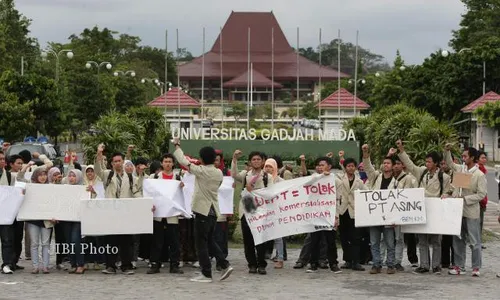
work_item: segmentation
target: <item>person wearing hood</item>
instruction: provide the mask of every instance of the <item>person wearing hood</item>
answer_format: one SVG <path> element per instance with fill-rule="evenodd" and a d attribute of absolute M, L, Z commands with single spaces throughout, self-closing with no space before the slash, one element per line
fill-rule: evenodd
<path fill-rule="evenodd" d="M 84 274 L 85 270 L 84 265 L 84 254 L 82 253 L 81 240 L 81 222 L 65 222 L 66 232 L 66 240 L 74 247 L 72 252 L 69 256 L 71 265 L 71 269 L 69 271 L 70 274 Z M 83 176 L 82 171 L 75 169 L 69 171 L 67 179 L 69 185 L 83 185 Z"/>
<path fill-rule="evenodd" d="M 29 220 L 31 221 L 26 221 L 27 227 L 31 242 L 31 253 L 33 269 L 31 274 L 38 274 L 40 270 L 45 274 L 49 274 L 50 248 L 50 241 L 53 224 L 57 221 Z M 47 171 L 43 168 L 35 168 L 31 177 L 31 183 L 38 184 L 48 184 L 48 180 Z M 25 183 L 24 174 L 28 168 L 31 168 L 34 164 L 33 162 L 29 162 L 18 174 L 17 180 Z M 39 264 L 39 254 L 38 250 L 41 243 L 42 250 L 42 268 Z"/>

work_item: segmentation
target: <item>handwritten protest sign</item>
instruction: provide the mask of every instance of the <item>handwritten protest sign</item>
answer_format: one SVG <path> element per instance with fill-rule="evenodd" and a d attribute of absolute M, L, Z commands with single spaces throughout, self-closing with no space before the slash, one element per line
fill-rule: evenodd
<path fill-rule="evenodd" d="M 154 213 L 154 217 L 160 217 L 164 218 L 167 217 L 182 216 L 187 218 L 191 218 L 191 214 L 186 210 L 183 192 L 180 186 L 181 182 L 176 180 L 169 180 L 147 179 L 144 182 L 143 187 L 144 197 L 148 197 L 152 198 L 156 209 Z"/>
<path fill-rule="evenodd" d="M 415 224 L 425 224 L 426 220 L 426 214 L 424 196 L 424 189 L 419 188 L 415 189 L 374 190 L 370 191 L 366 190 L 359 190 L 355 191 L 355 226 L 358 227 Z"/>
<path fill-rule="evenodd" d="M 336 191 L 334 175 L 325 176 L 321 175 L 319 176 L 308 176 L 280 182 L 270 187 L 253 191 L 252 196 L 257 207 L 256 211 L 252 213 L 245 213 L 246 220 L 251 230 L 256 245 L 261 244 L 267 241 L 286 236 L 323 230 L 330 230 L 334 227 L 336 208 Z"/>
<path fill-rule="evenodd" d="M 86 199 L 90 199 L 90 193 L 86 190 L 86 186 L 80 185 L 39 184 L 26 184 L 25 199 L 19 211 L 17 219 L 21 221 L 30 220 L 50 220 L 54 219 L 62 221 L 80 221 L 80 201 Z"/>
<path fill-rule="evenodd" d="M 8 186 L 0 186 L 0 225 L 12 225 L 18 213 L 24 199 L 21 188 Z"/>
<path fill-rule="evenodd" d="M 401 227 L 401 232 L 406 233 L 430 234 L 455 235 L 460 235 L 462 222 L 463 204 L 463 198 L 448 198 L 444 199 L 438 198 L 425 198 L 425 203 L 427 220 L 426 224 L 412 225 L 406 225 Z"/>
<path fill-rule="evenodd" d="M 147 198 L 96 199 L 89 200 L 83 200 L 80 207 L 81 211 L 81 231 L 82 235 L 96 236 L 101 235 L 143 234 L 148 234 L 153 233 L 153 214 L 151 210 L 153 205 L 153 198 Z"/>

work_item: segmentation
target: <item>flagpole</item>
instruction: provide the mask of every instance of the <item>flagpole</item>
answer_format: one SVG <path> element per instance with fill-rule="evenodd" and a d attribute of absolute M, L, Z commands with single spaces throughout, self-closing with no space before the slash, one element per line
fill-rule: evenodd
<path fill-rule="evenodd" d="M 202 122 L 205 118 L 204 107 L 204 88 L 205 64 L 205 26 L 203 29 L 203 45 L 202 64 L 202 74 L 201 93 L 201 116 Z"/>
<path fill-rule="evenodd" d="M 354 117 L 356 117 L 356 106 L 357 92 L 358 74 L 358 50 L 359 46 L 358 42 L 359 36 L 359 30 L 357 30 L 356 35 L 356 39 L 355 58 L 355 69 L 354 88 L 354 100 L 353 98 L 354 104 Z"/>
<path fill-rule="evenodd" d="M 221 97 L 222 117 L 222 128 L 224 128 L 224 122 L 225 112 L 224 105 L 223 86 L 223 61 L 222 50 L 223 52 L 222 43 L 223 39 L 222 38 L 222 27 L 220 27 L 220 93 Z"/>
<path fill-rule="evenodd" d="M 253 88 L 254 90 L 253 85 L 253 64 L 251 61 L 251 66 L 250 70 L 251 68 L 250 79 L 250 108 L 253 108 Z"/>
<path fill-rule="evenodd" d="M 319 50 L 318 48 L 319 56 L 319 83 L 318 102 L 318 118 L 322 117 L 321 116 L 321 108 L 319 104 L 321 103 L 322 99 L 321 95 L 322 89 L 322 51 L 321 47 L 322 39 L 322 30 L 320 27 L 319 32 Z"/>
<path fill-rule="evenodd" d="M 164 85 L 166 90 L 168 90 L 168 44 L 168 30 L 165 30 L 165 67 L 164 74 L 165 76 L 164 81 L 165 79 L 165 83 Z M 164 96 L 164 114 L 165 126 L 167 126 L 167 92 L 165 92 L 163 96 Z"/>
<path fill-rule="evenodd" d="M 271 44 L 272 48 L 271 55 L 271 82 L 272 80 L 271 87 L 271 108 L 272 106 L 271 113 L 271 132 L 275 131 L 274 130 L 274 109 L 275 111 L 274 104 L 274 26 L 272 29 Z"/>
<path fill-rule="evenodd" d="M 178 91 L 177 91 L 178 113 L 178 125 L 179 131 L 181 127 L 180 114 L 180 81 L 179 62 L 179 58 L 180 54 L 179 47 L 179 31 L 180 30 L 176 29 L 176 35 L 177 59 L 176 65 L 177 67 L 177 85 Z"/>
<path fill-rule="evenodd" d="M 250 124 L 249 120 L 250 116 L 249 112 L 250 106 L 249 108 L 250 100 L 250 36 L 251 30 L 249 26 L 248 29 L 247 48 L 248 55 L 247 60 L 248 65 L 247 63 L 247 130 L 249 130 L 249 126 Z"/>
<path fill-rule="evenodd" d="M 297 84 L 296 82 L 297 88 L 296 94 L 297 108 L 297 121 L 298 121 L 300 117 L 299 112 L 300 112 L 299 105 L 299 96 L 300 98 L 299 91 L 299 81 L 300 83 L 299 76 L 299 27 L 297 27 L 297 40 L 296 59 L 296 77 Z"/>
<path fill-rule="evenodd" d="M 341 100 L 340 96 L 341 82 L 340 83 L 341 78 L 340 73 L 341 66 L 340 61 L 341 56 L 340 53 L 341 49 L 340 45 L 341 41 L 341 37 L 340 28 L 338 31 L 338 59 L 338 79 L 338 89 L 337 93 L 338 97 L 338 125 L 340 130 L 340 98 Z"/>

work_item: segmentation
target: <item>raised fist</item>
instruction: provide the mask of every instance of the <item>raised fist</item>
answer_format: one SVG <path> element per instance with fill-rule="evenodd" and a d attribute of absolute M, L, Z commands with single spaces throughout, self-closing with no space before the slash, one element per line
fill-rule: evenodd
<path fill-rule="evenodd" d="M 180 138 L 178 137 L 174 137 L 172 141 L 173 144 L 175 145 L 180 144 Z"/>
<path fill-rule="evenodd" d="M 399 138 L 396 142 L 397 147 L 399 148 L 403 146 L 403 144 L 401 140 Z"/>
<path fill-rule="evenodd" d="M 334 155 L 333 152 L 330 152 L 326 154 L 327 157 L 332 158 L 333 158 Z"/>
<path fill-rule="evenodd" d="M 452 144 L 451 143 L 447 143 L 445 146 L 445 150 L 448 151 L 450 151 L 452 148 Z"/>
<path fill-rule="evenodd" d="M 368 144 L 364 144 L 362 147 L 362 151 L 365 153 L 369 152 L 369 148 Z"/>
<path fill-rule="evenodd" d="M 234 155 L 233 153 L 233 158 L 238 159 L 243 155 L 242 151 L 240 150 L 235 150 Z"/>
<path fill-rule="evenodd" d="M 131 151 L 135 149 L 135 145 L 129 145 L 127 151 L 131 152 Z"/>
<path fill-rule="evenodd" d="M 390 148 L 388 154 L 388 156 L 392 156 L 396 154 L 397 152 L 398 151 L 394 148 Z"/>
<path fill-rule="evenodd" d="M 105 148 L 105 145 L 101 143 L 101 144 L 98 145 L 97 151 L 98 153 L 102 154 Z"/>
<path fill-rule="evenodd" d="M 342 150 L 340 151 L 339 151 L 338 155 L 340 156 L 338 157 L 342 157 L 340 158 L 344 157 L 345 154 L 343 150 Z"/>
<path fill-rule="evenodd" d="M 304 154 L 303 154 L 299 156 L 299 158 L 301 161 L 305 161 L 305 159 L 306 159 Z"/>

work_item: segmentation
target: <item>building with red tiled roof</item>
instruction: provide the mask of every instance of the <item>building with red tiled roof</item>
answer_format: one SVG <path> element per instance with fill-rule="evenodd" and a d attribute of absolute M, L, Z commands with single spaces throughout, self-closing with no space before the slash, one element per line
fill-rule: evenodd
<path fill-rule="evenodd" d="M 490 91 L 467 105 L 461 109 L 462 112 L 470 114 L 471 136 L 469 142 L 472 146 L 482 150 L 486 152 L 489 160 L 498 160 L 500 157 L 500 138 L 499 131 L 495 128 L 491 128 L 480 123 L 474 113 L 476 109 L 483 106 L 487 103 L 490 103 L 500 101 L 500 95 L 492 91 Z"/>
<path fill-rule="evenodd" d="M 147 104 L 148 106 L 157 107 L 164 110 L 164 115 L 171 126 L 171 130 L 180 126 L 182 128 L 189 127 L 193 127 L 194 120 L 198 118 L 198 114 L 194 111 L 201 106 L 199 102 L 181 89 L 175 88 L 170 89 L 162 95 L 159 96 Z"/>
<path fill-rule="evenodd" d="M 315 106 L 321 111 L 319 117 L 322 124 L 322 128 L 326 131 L 342 129 L 343 123 L 347 120 L 360 115 L 361 111 L 364 111 L 370 108 L 370 105 L 354 95 L 344 88 L 342 88 L 328 96 Z M 339 116 L 339 107 L 340 109 L 340 119 Z"/>
<path fill-rule="evenodd" d="M 247 95 L 248 73 L 249 69 L 248 56 L 253 67 L 254 74 L 253 83 L 255 94 L 255 101 L 271 101 L 271 86 L 274 85 L 275 91 L 275 99 L 280 98 L 281 94 L 292 95 L 292 101 L 296 94 L 297 69 L 299 74 L 299 93 L 301 97 L 317 91 L 319 78 L 324 82 L 337 80 L 339 75 L 343 78 L 349 76 L 326 66 L 321 66 L 299 55 L 298 63 L 295 50 L 291 47 L 272 12 L 232 12 L 210 51 L 188 63 L 179 66 L 179 71 L 181 82 L 197 95 L 201 95 L 201 87 L 203 63 L 204 62 L 205 97 L 209 100 L 220 99 L 221 57 L 222 55 L 223 99 L 246 101 Z M 248 33 L 250 27 L 250 47 L 248 47 Z M 274 74 L 274 84 L 271 80 Z M 272 65 L 274 60 L 274 71 Z"/>

